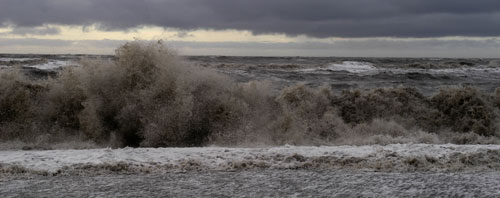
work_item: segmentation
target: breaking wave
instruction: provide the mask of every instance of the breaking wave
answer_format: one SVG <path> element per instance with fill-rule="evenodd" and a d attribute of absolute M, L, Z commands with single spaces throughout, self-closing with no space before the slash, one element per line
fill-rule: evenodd
<path fill-rule="evenodd" d="M 29 145 L 50 149 L 56 143 L 71 141 L 91 142 L 98 146 L 121 147 L 125 146 L 162 147 L 215 145 L 226 146 L 290 145 L 319 145 L 415 143 L 439 143 L 480 144 L 499 143 L 500 131 L 499 125 L 500 89 L 493 93 L 485 93 L 473 87 L 463 87 L 445 88 L 431 96 L 424 96 L 413 87 L 380 88 L 364 91 L 357 90 L 339 91 L 325 87 L 313 88 L 300 84 L 288 87 L 277 93 L 271 89 L 272 84 L 265 81 L 255 81 L 239 84 L 229 77 L 208 68 L 194 66 L 178 57 L 175 52 L 167 48 L 161 43 L 148 43 L 136 41 L 125 44 L 116 50 L 116 58 L 111 60 L 82 60 L 79 67 L 65 67 L 53 78 L 32 80 L 15 70 L 0 70 L 0 140 L 4 142 L 15 141 L 25 142 Z M 372 70 L 372 65 L 345 62 L 342 66 L 331 66 L 340 70 L 346 65 L 359 71 Z"/>
<path fill-rule="evenodd" d="M 346 61 L 341 62 L 343 63 L 333 63 L 326 67 L 322 67 L 314 69 L 303 69 L 300 71 L 309 72 L 320 72 L 324 71 L 335 72 L 344 72 L 360 74 L 374 74 L 378 73 L 378 69 L 372 64 L 368 62 Z"/>
<path fill-rule="evenodd" d="M 345 61 L 341 64 L 333 64 L 328 67 L 328 70 L 335 71 L 346 71 L 352 73 L 368 73 L 373 72 L 377 70 L 378 69 L 371 64 L 372 63 L 363 62 L 349 61 Z"/>

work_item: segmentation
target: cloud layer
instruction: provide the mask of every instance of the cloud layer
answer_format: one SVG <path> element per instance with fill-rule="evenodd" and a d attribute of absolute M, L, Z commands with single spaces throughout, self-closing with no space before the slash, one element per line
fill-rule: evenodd
<path fill-rule="evenodd" d="M 190 30 L 195 29 L 228 29 L 249 30 L 255 33 L 284 33 L 290 35 L 296 35 L 303 34 L 314 37 L 429 37 L 456 36 L 500 36 L 500 1 L 496 0 L 343 0 L 184 0 L 0 0 L 0 23 L 24 27 L 41 26 L 45 24 L 80 25 L 100 24 L 102 29 L 127 29 L 143 25 L 152 25 Z"/>
<path fill-rule="evenodd" d="M 24 36 L 31 35 L 56 35 L 60 33 L 61 32 L 59 28 L 54 27 L 50 27 L 44 26 L 46 27 L 37 27 L 33 28 L 29 27 L 14 27 L 12 30 L 8 32 L 0 33 L 0 37 L 2 35 L 8 35 L 8 34 Z"/>

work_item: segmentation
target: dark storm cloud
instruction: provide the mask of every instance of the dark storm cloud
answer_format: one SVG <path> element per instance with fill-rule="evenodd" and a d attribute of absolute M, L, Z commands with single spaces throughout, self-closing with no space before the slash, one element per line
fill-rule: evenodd
<path fill-rule="evenodd" d="M 285 33 L 291 35 L 304 34 L 316 37 L 338 36 L 343 37 L 425 37 L 448 36 L 500 36 L 500 0 L 495 0 L 0 0 L 0 23 L 14 24 L 18 26 L 37 26 L 50 23 L 74 25 L 87 25 L 99 23 L 103 29 L 124 29 L 136 27 L 142 25 L 154 25 L 184 29 L 232 29 L 249 30 L 255 33 Z"/>

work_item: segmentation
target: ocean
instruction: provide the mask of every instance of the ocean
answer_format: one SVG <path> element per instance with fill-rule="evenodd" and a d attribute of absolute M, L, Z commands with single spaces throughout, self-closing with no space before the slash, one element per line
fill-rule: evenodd
<path fill-rule="evenodd" d="M 500 59 L 324 57 L 243 57 L 221 56 L 182 56 L 160 44 L 143 43 L 135 41 L 118 48 L 114 56 L 88 55 L 60 55 L 0 54 L 0 184 L 0 192 L 12 197 L 21 196 L 100 196 L 210 196 L 266 197 L 371 197 L 498 196 L 500 123 Z"/>

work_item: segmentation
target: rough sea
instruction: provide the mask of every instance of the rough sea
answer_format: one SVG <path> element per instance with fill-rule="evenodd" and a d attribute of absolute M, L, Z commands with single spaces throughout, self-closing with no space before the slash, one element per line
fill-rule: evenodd
<path fill-rule="evenodd" d="M 272 145 L 245 147 L 220 147 L 216 144 L 186 150 L 171 148 L 145 150 L 141 148 L 82 150 L 63 150 L 31 151 L 45 148 L 26 146 L 22 150 L 9 147 L 0 151 L 0 197 L 313 197 L 500 197 L 500 147 L 492 145 L 416 144 L 405 140 L 401 143 L 382 145 L 355 145 L 351 146 L 323 145 L 319 147 L 312 145 Z M 182 60 L 197 67 L 213 69 L 239 83 L 245 83 L 253 81 L 268 82 L 273 92 L 279 94 L 284 88 L 298 84 L 313 88 L 325 87 L 338 94 L 345 90 L 356 90 L 367 91 L 379 88 L 413 87 L 426 97 L 431 97 L 443 89 L 472 87 L 485 93 L 493 93 L 500 84 L 500 59 L 407 58 L 306 57 L 240 57 L 218 56 L 189 56 Z M 115 56 L 63 55 L 5 55 L 0 55 L 0 70 L 4 71 L 18 69 L 32 81 L 54 78 L 65 68 L 81 66 L 80 61 L 98 59 L 115 60 Z M 475 137 L 478 142 L 488 144 L 481 136 Z"/>

